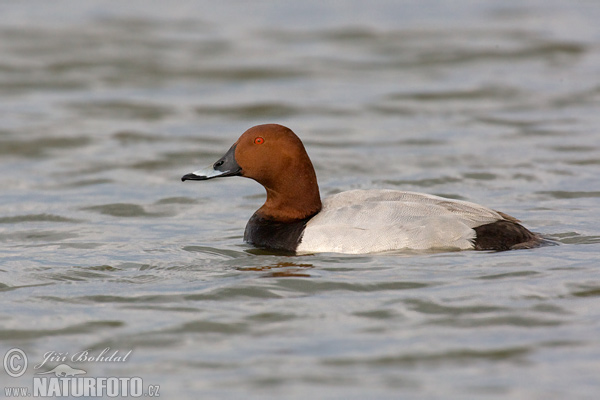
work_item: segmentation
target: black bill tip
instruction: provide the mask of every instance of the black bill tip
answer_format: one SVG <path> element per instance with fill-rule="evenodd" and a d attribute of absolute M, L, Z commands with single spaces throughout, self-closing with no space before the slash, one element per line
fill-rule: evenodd
<path fill-rule="evenodd" d="M 203 176 L 199 176 L 192 173 L 189 173 L 181 177 L 181 181 L 183 182 L 187 180 L 206 180 L 210 178 Z"/>

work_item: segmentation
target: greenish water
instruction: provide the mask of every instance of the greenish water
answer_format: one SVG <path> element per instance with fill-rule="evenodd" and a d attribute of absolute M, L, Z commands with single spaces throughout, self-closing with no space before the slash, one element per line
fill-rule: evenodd
<path fill-rule="evenodd" d="M 349 2 L 170 2 L 158 5 L 138 0 L 121 4 L 98 0 L 0 3 L 0 159 L 0 357 L 19 347 L 30 360 L 24 376 L 13 378 L 0 369 L 0 388 L 32 387 L 35 377 L 61 363 L 86 371 L 85 377 L 140 377 L 145 387 L 159 384 L 161 398 L 386 399 L 596 399 L 600 393 L 600 263 L 600 133 L 600 27 L 600 7 L 591 2 Z M 531 229 L 555 239 L 560 245 L 514 252 L 393 253 L 357 256 L 326 254 L 294 257 L 265 253 L 242 243 L 244 225 L 264 199 L 263 189 L 253 181 L 236 178 L 207 182 L 179 182 L 182 175 L 217 160 L 247 127 L 267 121 L 288 125 L 302 138 L 316 168 L 323 196 L 355 188 L 386 188 L 419 191 L 477 202 L 517 217 Z M 86 350 L 96 355 L 106 348 L 130 355 L 125 362 L 72 362 L 72 355 Z M 66 356 L 36 368 L 50 351 Z"/>

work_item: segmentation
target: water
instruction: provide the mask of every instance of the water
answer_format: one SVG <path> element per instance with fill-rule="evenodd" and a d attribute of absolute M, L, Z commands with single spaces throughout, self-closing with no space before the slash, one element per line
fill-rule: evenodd
<path fill-rule="evenodd" d="M 0 211 L 0 356 L 16 346 L 27 354 L 30 366 L 19 379 L 0 372 L 0 387 L 32 387 L 33 378 L 61 363 L 57 360 L 35 369 L 49 351 L 68 353 L 65 364 L 86 371 L 86 377 L 141 377 L 144 385 L 160 385 L 161 398 L 478 399 L 591 399 L 600 396 L 599 230 L 600 100 L 600 7 L 592 2 L 531 1 L 363 2 L 164 2 L 131 1 L 123 4 L 101 1 L 7 2 L 0 4 Z M 217 160 L 246 128 L 269 121 L 290 126 L 303 140 L 316 168 L 323 196 L 352 188 L 388 188 L 419 191 L 478 202 L 518 217 L 528 227 L 553 238 L 561 245 L 514 252 L 395 253 L 357 256 L 331 254 L 291 257 L 257 251 L 242 242 L 244 224 L 264 199 L 263 190 L 253 181 L 236 178 L 207 182 L 179 182 L 180 176 Z M 107 347 L 122 354 L 132 351 L 126 362 L 72 362 L 72 355 L 85 350 L 97 355 Z"/>

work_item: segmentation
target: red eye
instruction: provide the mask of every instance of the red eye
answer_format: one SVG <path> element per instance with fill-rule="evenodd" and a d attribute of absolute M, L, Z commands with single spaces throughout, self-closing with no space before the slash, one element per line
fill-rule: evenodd
<path fill-rule="evenodd" d="M 261 137 L 257 137 L 254 139 L 254 143 L 259 145 L 264 143 L 264 139 Z"/>

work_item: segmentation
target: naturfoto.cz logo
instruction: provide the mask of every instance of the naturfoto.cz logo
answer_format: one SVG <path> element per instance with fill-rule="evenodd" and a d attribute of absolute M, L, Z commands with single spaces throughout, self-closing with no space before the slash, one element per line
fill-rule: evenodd
<path fill-rule="evenodd" d="M 110 347 L 95 355 L 88 350 L 75 353 L 68 359 L 68 353 L 50 352 L 45 353 L 42 362 L 34 366 L 34 369 L 38 369 L 50 362 L 62 362 L 47 371 L 36 372 L 31 387 L 4 387 L 4 393 L 6 397 L 118 397 L 160 397 L 160 385 L 148 385 L 146 389 L 141 377 L 88 377 L 86 370 L 70 366 L 66 361 L 77 360 L 81 362 L 125 362 L 132 352 L 130 351 L 124 355 L 119 355 L 119 351 L 110 352 Z M 17 378 L 23 376 L 27 370 L 28 362 L 27 356 L 23 350 L 14 347 L 5 353 L 3 368 L 10 377 Z"/>

